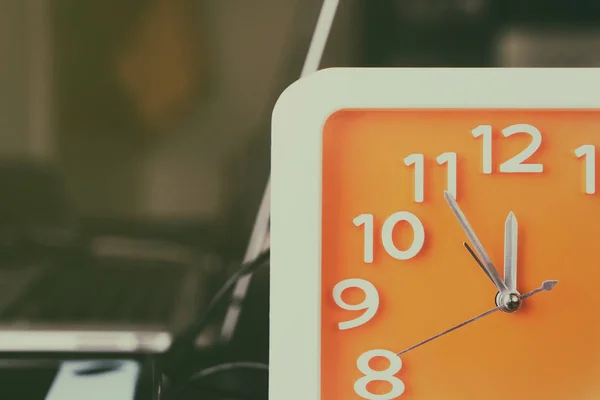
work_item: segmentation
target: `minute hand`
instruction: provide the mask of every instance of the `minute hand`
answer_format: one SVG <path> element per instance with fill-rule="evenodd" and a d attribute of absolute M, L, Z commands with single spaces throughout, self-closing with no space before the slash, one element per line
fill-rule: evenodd
<path fill-rule="evenodd" d="M 469 324 L 495 312 L 500 310 L 500 307 L 498 306 L 474 317 L 467 320 L 427 339 L 416 344 L 395 354 L 398 356 L 408 352 L 445 335 Z M 525 299 L 534 295 L 542 291 L 548 291 L 552 290 L 558 281 L 554 280 L 550 280 L 548 281 L 544 281 L 542 285 L 538 288 L 527 293 L 522 296 L 522 299 Z"/>
<path fill-rule="evenodd" d="M 508 289 L 504 282 L 501 278 L 488 255 L 470 225 L 453 196 L 448 191 L 444 191 L 444 196 L 451 209 L 472 245 L 475 251 L 481 260 L 488 275 L 498 290 L 502 293 L 507 293 Z"/>

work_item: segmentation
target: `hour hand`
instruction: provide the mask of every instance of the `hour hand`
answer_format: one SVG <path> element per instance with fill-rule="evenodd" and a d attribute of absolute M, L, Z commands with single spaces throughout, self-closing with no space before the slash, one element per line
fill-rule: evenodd
<path fill-rule="evenodd" d="M 482 245 L 453 196 L 448 191 L 444 191 L 444 196 L 450 208 L 454 214 L 469 240 L 473 246 L 475 252 L 481 260 L 484 269 L 487 275 L 500 293 L 507 293 L 508 291 L 507 287 L 501 278 Z"/>
<path fill-rule="evenodd" d="M 504 248 L 504 282 L 508 289 L 512 293 L 517 293 L 517 256 L 518 234 L 518 222 L 513 212 L 511 211 L 508 216 L 505 223 Z"/>

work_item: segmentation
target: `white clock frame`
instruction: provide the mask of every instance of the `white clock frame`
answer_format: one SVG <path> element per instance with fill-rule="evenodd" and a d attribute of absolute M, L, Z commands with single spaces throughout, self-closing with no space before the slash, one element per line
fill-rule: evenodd
<path fill-rule="evenodd" d="M 269 396 L 270 400 L 320 400 L 321 236 L 322 131 L 325 123 L 332 114 L 345 109 L 600 109 L 600 69 L 534 68 L 383 68 L 333 68 L 319 71 L 294 83 L 283 92 L 274 108 L 272 123 L 271 259 L 270 298 L 270 353 Z"/>

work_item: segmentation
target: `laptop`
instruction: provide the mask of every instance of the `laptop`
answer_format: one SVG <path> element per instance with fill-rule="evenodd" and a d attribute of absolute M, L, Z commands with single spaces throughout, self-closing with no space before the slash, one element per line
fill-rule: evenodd
<path fill-rule="evenodd" d="M 194 251 L 192 247 L 169 241 L 114 234 L 97 235 L 84 240 L 77 222 L 69 208 L 57 174 L 48 167 L 21 161 L 0 160 L 0 185 L 11 189 L 0 197 L 0 352 L 163 353 L 169 349 L 174 337 L 195 319 L 209 299 L 210 280 L 219 263 L 218 257 Z"/>

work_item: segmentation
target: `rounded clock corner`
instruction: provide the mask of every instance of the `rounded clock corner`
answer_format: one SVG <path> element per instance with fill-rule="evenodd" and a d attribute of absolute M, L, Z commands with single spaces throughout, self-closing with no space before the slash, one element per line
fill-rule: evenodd
<path fill-rule="evenodd" d="M 324 127 L 326 127 L 330 124 L 335 123 L 337 119 L 343 118 L 343 116 L 347 113 L 353 109 L 349 107 L 336 107 L 338 108 L 334 108 L 325 116 L 324 123 Z"/>
<path fill-rule="evenodd" d="M 344 83 L 344 78 L 347 68 L 325 68 L 298 80 L 289 85 L 279 96 L 274 106 L 272 114 L 272 120 L 275 127 L 282 123 L 290 124 L 290 117 L 296 116 L 304 118 L 307 112 L 313 110 L 318 110 L 321 118 L 324 109 L 327 119 L 338 111 L 340 103 L 343 103 L 344 97 L 340 90 L 345 88 L 339 85 Z"/>

